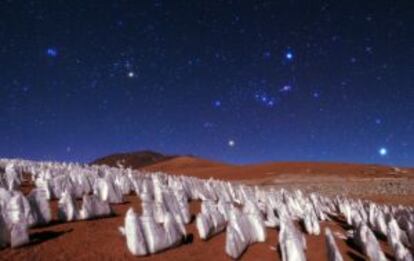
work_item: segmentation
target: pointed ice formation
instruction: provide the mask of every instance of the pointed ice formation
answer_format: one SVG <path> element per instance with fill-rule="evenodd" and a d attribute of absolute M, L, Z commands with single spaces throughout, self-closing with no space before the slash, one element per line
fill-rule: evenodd
<path fill-rule="evenodd" d="M 225 249 L 227 254 L 231 257 L 235 259 L 240 257 L 250 244 L 257 242 L 264 242 L 266 239 L 266 232 L 263 220 L 259 219 L 256 215 L 251 215 L 240 212 L 237 208 L 232 208 L 230 212 L 229 218 L 229 222 L 227 227 L 226 236 L 226 244 Z"/>
<path fill-rule="evenodd" d="M 400 242 L 398 241 L 393 243 L 392 247 L 394 254 L 395 260 L 398 261 L 413 261 L 413 257 L 409 250 Z"/>
<path fill-rule="evenodd" d="M 42 179 L 43 178 L 38 178 L 35 180 L 35 184 L 38 189 L 41 189 L 45 191 L 46 198 L 49 200 L 53 199 L 51 198 L 56 198 L 56 197 L 53 192 L 52 186 L 50 180 Z"/>
<path fill-rule="evenodd" d="M 101 201 L 96 195 L 84 195 L 81 209 L 79 213 L 80 215 L 80 219 L 84 220 L 97 218 L 102 217 L 110 216 L 112 213 L 111 207 L 110 207 L 109 203 L 105 201 Z"/>
<path fill-rule="evenodd" d="M 266 207 L 266 219 L 264 222 L 266 227 L 275 228 L 279 226 L 280 224 L 279 218 L 277 217 L 275 213 L 275 209 L 269 204 L 267 204 Z"/>
<path fill-rule="evenodd" d="M 53 180 L 51 186 L 53 190 L 53 194 L 56 198 L 60 199 L 63 195 L 66 192 L 72 194 L 70 195 L 75 195 L 74 187 L 72 182 L 69 177 L 69 176 L 64 175 L 60 175 L 53 178 Z"/>
<path fill-rule="evenodd" d="M 155 222 L 154 218 L 150 216 L 142 216 L 141 221 L 146 243 L 149 253 L 156 253 L 165 249 L 170 248 L 176 246 L 180 244 L 183 236 L 180 232 L 180 229 L 174 218 L 168 213 L 165 217 L 163 224 L 159 224 Z"/>
<path fill-rule="evenodd" d="M 74 221 L 78 218 L 78 214 L 73 196 L 67 191 L 66 191 L 64 192 L 63 192 L 61 197 L 58 203 L 58 217 L 60 220 L 69 222 L 70 221 Z"/>
<path fill-rule="evenodd" d="M 345 200 L 338 199 L 339 203 L 339 207 L 340 211 L 345 217 L 346 221 L 348 225 L 351 225 L 352 223 L 351 207 L 349 201 L 345 199 Z"/>
<path fill-rule="evenodd" d="M 156 223 L 152 216 L 143 216 L 140 218 L 141 222 L 147 247 L 149 253 L 155 253 L 160 251 L 168 247 L 167 242 L 165 237 L 165 233 L 162 226 L 158 223 Z"/>
<path fill-rule="evenodd" d="M 21 192 L 14 191 L 10 192 L 4 191 L 6 190 L 1 190 L 0 193 L 1 198 L 0 199 L 0 248 L 8 245 L 9 243 L 12 248 L 19 247 L 28 243 L 29 242 L 28 231 L 28 226 L 33 225 L 35 221 L 31 211 L 29 202 L 24 196 Z"/>
<path fill-rule="evenodd" d="M 145 239 L 144 234 L 142 229 L 142 225 L 138 216 L 131 207 L 127 212 L 125 218 L 125 222 L 124 227 L 120 228 L 126 238 L 128 248 L 131 253 L 136 256 L 140 256 L 147 255 L 148 253 Z"/>
<path fill-rule="evenodd" d="M 27 225 L 24 223 L 17 223 L 12 225 L 11 230 L 10 240 L 10 244 L 12 248 L 16 248 L 27 244 L 29 243 L 29 237 L 27 229 Z"/>
<path fill-rule="evenodd" d="M 262 213 L 257 204 L 257 203 L 251 200 L 247 200 L 249 201 L 246 201 L 243 207 L 243 213 L 247 218 L 248 219 L 250 224 L 253 231 L 251 234 L 253 236 L 252 238 L 254 242 L 264 242 L 266 239 L 266 232 L 263 213 Z"/>
<path fill-rule="evenodd" d="M 121 191 L 123 195 L 129 195 L 131 193 L 133 185 L 132 184 L 128 176 L 126 175 L 121 175 L 117 180 L 117 184 L 120 188 Z"/>
<path fill-rule="evenodd" d="M 387 227 L 384 214 L 382 210 L 381 210 L 377 204 L 371 203 L 369 206 L 368 219 L 370 227 L 376 232 L 384 236 L 388 235 L 387 234 Z"/>
<path fill-rule="evenodd" d="M 304 237 L 300 231 L 294 226 L 293 222 L 289 219 L 284 217 L 281 221 L 279 237 L 280 247 L 282 255 L 282 261 L 302 261 L 306 260 L 305 252 L 306 246 L 306 242 Z"/>
<path fill-rule="evenodd" d="M 249 244 L 248 240 L 244 238 L 242 232 L 237 230 L 235 227 L 231 226 L 227 226 L 226 235 L 226 243 L 225 248 L 226 254 L 230 256 L 231 258 L 236 259 L 240 257 L 247 248 Z"/>
<path fill-rule="evenodd" d="M 45 190 L 41 189 L 33 189 L 29 195 L 28 198 L 33 216 L 34 218 L 34 225 L 43 225 L 49 223 L 51 220 L 51 212 L 48 199 L 47 198 L 47 193 Z"/>
<path fill-rule="evenodd" d="M 99 178 L 95 180 L 94 189 L 94 194 L 98 196 L 101 200 L 106 201 L 110 203 L 118 204 L 124 202 L 124 201 L 121 189 L 113 183 L 113 180 L 109 178 Z"/>
<path fill-rule="evenodd" d="M 224 200 L 219 200 L 218 203 L 218 210 L 224 217 L 227 222 L 229 220 L 231 211 L 233 207 L 232 203 L 223 201 Z"/>
<path fill-rule="evenodd" d="M 20 178 L 15 168 L 15 165 L 12 163 L 10 163 L 6 165 L 5 170 L 5 176 L 7 185 L 7 189 L 10 191 L 17 190 L 21 183 L 21 182 Z"/>
<path fill-rule="evenodd" d="M 368 226 L 362 223 L 357 229 L 355 234 L 354 237 L 356 244 L 360 247 L 364 254 L 372 260 L 381 261 L 385 261 L 387 260 L 379 244 L 379 243 L 374 234 L 369 228 Z"/>
<path fill-rule="evenodd" d="M 303 222 L 307 233 L 309 234 L 318 235 L 320 234 L 320 226 L 316 214 L 312 205 L 308 204 L 306 206 L 305 214 Z"/>
<path fill-rule="evenodd" d="M 315 194 L 316 193 L 312 193 L 309 197 L 310 201 L 318 221 L 319 220 L 324 221 L 328 219 L 327 214 L 333 214 L 333 212 L 334 206 L 325 201 L 324 203 L 324 198 Z"/>
<path fill-rule="evenodd" d="M 151 216 L 154 218 L 157 223 L 163 223 L 164 221 L 165 216 L 168 211 L 164 203 L 162 202 L 156 202 L 150 199 L 151 200 L 146 199 L 142 196 L 141 195 L 142 203 L 142 210 L 143 216 Z"/>
<path fill-rule="evenodd" d="M 199 233 L 201 239 L 207 239 L 212 236 L 223 231 L 226 227 L 226 222 L 225 218 L 219 211 L 217 206 L 214 202 L 208 201 L 203 201 L 201 205 L 201 213 L 198 214 L 196 218 L 196 226 Z"/>
<path fill-rule="evenodd" d="M 408 222 L 406 230 L 407 234 L 407 236 L 412 245 L 413 248 L 414 246 L 414 219 L 412 222 Z"/>
<path fill-rule="evenodd" d="M 167 248 L 169 248 L 177 246 L 181 244 L 184 236 L 186 235 L 182 233 L 182 229 L 181 228 L 173 216 L 169 213 L 168 213 L 165 218 L 163 225 L 167 240 Z"/>
<path fill-rule="evenodd" d="M 325 234 L 327 253 L 327 260 L 330 261 L 343 261 L 342 255 L 341 255 L 337 246 L 335 242 L 335 240 L 331 231 L 329 228 L 325 228 Z"/>
<path fill-rule="evenodd" d="M 190 221 L 191 217 L 189 209 L 188 202 L 187 201 L 183 202 L 179 202 L 176 197 L 174 193 L 172 193 L 169 189 L 168 192 L 165 189 L 162 194 L 162 198 L 161 202 L 165 202 L 164 203 L 167 209 L 170 213 L 174 215 L 174 217 L 178 223 L 184 224 L 188 224 Z M 161 201 L 156 200 L 159 202 Z"/>
<path fill-rule="evenodd" d="M 13 224 L 18 224 L 23 223 L 27 226 L 31 226 L 35 224 L 35 220 L 32 213 L 29 202 L 25 196 L 20 192 L 15 191 L 10 195 L 12 195 L 6 203 L 4 210 L 6 221 L 9 225 L 9 227 Z"/>
<path fill-rule="evenodd" d="M 394 218 L 393 218 L 388 222 L 387 239 L 388 243 L 394 252 L 395 258 L 398 261 L 412 261 L 413 257 L 408 249 L 404 246 L 403 241 L 406 244 L 410 243 L 404 231 L 401 230 L 398 224 Z"/>

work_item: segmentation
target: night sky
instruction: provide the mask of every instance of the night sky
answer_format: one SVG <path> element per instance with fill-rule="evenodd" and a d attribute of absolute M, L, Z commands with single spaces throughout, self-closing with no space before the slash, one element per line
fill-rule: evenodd
<path fill-rule="evenodd" d="M 85 1 L 2 1 L 0 7 L 0 156 L 41 160 L 88 161 L 110 153 L 148 149 L 167 153 L 192 154 L 206 158 L 236 163 L 246 163 L 268 161 L 320 161 L 363 162 L 414 166 L 414 5 L 413 1 L 237 1 Z"/>

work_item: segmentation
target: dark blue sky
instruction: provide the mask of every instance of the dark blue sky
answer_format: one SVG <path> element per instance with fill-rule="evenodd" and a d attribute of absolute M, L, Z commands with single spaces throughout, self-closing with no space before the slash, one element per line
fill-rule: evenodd
<path fill-rule="evenodd" d="M 238 163 L 258 162 L 272 160 L 370 162 L 414 166 L 414 3 L 409 1 L 158 1 L 0 1 L 0 157 L 15 157 L 46 160 L 87 161 L 109 153 L 147 149 L 170 153 L 191 154 L 213 159 Z"/>

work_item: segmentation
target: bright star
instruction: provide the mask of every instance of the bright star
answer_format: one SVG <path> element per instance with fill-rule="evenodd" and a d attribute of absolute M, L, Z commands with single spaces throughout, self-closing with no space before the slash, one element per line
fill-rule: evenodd
<path fill-rule="evenodd" d="M 128 76 L 129 78 L 133 78 L 135 76 L 134 72 L 130 71 L 132 72 L 128 72 Z"/>
<path fill-rule="evenodd" d="M 233 140 L 229 140 L 228 143 L 229 148 L 230 147 L 234 147 L 235 145 L 235 141 Z"/>
<path fill-rule="evenodd" d="M 380 155 L 381 156 L 386 156 L 388 152 L 386 148 L 382 147 L 383 148 L 380 148 L 378 152 Z"/>
<path fill-rule="evenodd" d="M 49 48 L 46 50 L 46 54 L 50 57 L 57 57 L 58 53 L 58 50 L 55 48 Z"/>
<path fill-rule="evenodd" d="M 288 51 L 285 55 L 286 59 L 291 60 L 293 59 L 293 53 L 290 51 Z"/>

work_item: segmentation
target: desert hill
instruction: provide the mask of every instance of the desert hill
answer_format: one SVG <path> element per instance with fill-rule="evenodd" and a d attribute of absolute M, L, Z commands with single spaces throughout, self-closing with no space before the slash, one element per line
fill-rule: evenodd
<path fill-rule="evenodd" d="M 136 169 L 142 168 L 142 167 L 154 164 L 177 157 L 173 155 L 166 155 L 152 151 L 147 150 L 143 151 L 131 152 L 121 153 L 117 153 L 105 156 L 95 160 L 90 164 L 102 165 L 106 165 L 116 167 L 120 165 L 131 168 Z"/>
<path fill-rule="evenodd" d="M 336 177 L 352 179 L 353 178 L 363 178 L 414 177 L 413 170 L 406 168 L 398 168 L 389 166 L 372 164 L 341 163 L 329 162 L 269 162 L 256 164 L 242 165 L 236 165 L 213 161 L 191 156 L 167 155 L 151 151 L 140 151 L 142 152 L 122 153 L 114 154 L 100 158 L 90 164 L 105 164 L 111 166 L 121 166 L 150 171 L 161 171 L 173 174 L 187 175 L 196 176 L 202 178 L 213 178 L 229 180 L 266 180 L 276 178 L 294 180 L 312 177 L 334 178 Z"/>
<path fill-rule="evenodd" d="M 153 172 L 160 171 L 172 174 L 193 176 L 206 179 L 213 178 L 223 180 L 227 180 L 271 188 L 300 189 L 307 192 L 317 192 L 329 195 L 344 194 L 382 202 L 414 204 L 414 169 L 404 168 L 373 164 L 340 163 L 332 162 L 269 162 L 257 164 L 235 165 L 212 161 L 192 156 L 182 156 L 176 155 L 172 156 L 150 151 L 139 152 L 114 154 L 95 160 L 92 164 L 103 164 L 114 166 L 121 164 L 126 167 Z M 401 195 L 407 196 L 402 200 Z"/>

